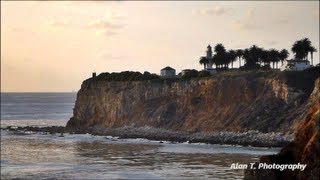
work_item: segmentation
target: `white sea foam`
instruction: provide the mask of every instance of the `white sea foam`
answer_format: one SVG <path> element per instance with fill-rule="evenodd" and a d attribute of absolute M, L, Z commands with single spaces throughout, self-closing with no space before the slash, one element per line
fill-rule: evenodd
<path fill-rule="evenodd" d="M 27 119 L 23 120 L 1 120 L 1 128 L 11 126 L 21 127 L 28 126 L 35 126 L 39 127 L 52 126 L 65 126 L 67 122 L 67 120 L 56 120 L 42 119 L 34 120 L 30 119 Z"/>

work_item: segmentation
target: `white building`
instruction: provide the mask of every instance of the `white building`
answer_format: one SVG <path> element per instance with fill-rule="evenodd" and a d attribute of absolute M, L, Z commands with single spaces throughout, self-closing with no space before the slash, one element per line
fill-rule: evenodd
<path fill-rule="evenodd" d="M 293 70 L 300 71 L 306 69 L 310 67 L 310 62 L 307 60 L 286 60 L 282 66 L 280 68 L 281 71 L 288 70 Z"/>
<path fill-rule="evenodd" d="M 162 69 L 161 68 L 160 74 L 161 76 L 168 77 L 172 77 L 176 75 L 176 70 L 168 66 L 166 67 Z"/>
<path fill-rule="evenodd" d="M 203 69 L 207 71 L 211 74 L 215 74 L 217 72 L 215 71 L 217 70 L 213 69 L 212 65 L 213 67 L 213 61 L 212 52 L 212 48 L 209 44 L 207 47 L 206 56 L 207 60 L 208 58 L 208 63 L 205 64 L 205 69 Z"/>

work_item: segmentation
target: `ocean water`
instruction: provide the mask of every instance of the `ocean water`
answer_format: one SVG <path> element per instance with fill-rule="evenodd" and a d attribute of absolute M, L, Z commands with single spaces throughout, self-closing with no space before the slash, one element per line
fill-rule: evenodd
<path fill-rule="evenodd" d="M 221 145 L 178 143 L 152 141 L 144 139 L 118 139 L 117 137 L 103 136 L 65 134 L 61 137 L 57 134 L 26 132 L 11 132 L 1 129 L 1 179 L 12 179 L 16 178 L 27 179 L 242 179 L 244 170 L 237 170 L 229 169 L 232 163 L 246 164 L 257 161 L 261 155 L 274 154 L 278 152 L 280 148 L 261 148 Z M 76 97 L 76 93 L 1 93 L 1 127 L 10 126 L 25 126 L 29 125 L 38 126 L 65 125 L 67 121 L 72 115 L 72 110 Z"/>

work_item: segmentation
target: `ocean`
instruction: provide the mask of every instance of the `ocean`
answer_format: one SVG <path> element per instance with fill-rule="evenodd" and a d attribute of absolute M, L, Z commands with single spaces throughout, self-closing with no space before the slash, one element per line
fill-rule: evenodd
<path fill-rule="evenodd" d="M 264 148 L 221 145 L 214 145 L 202 143 L 178 143 L 153 141 L 144 139 L 121 139 L 109 136 L 95 136 L 88 134 L 77 135 L 73 134 L 66 134 L 62 137 L 58 134 L 27 132 L 17 132 L 1 130 L 1 179 L 12 179 L 16 178 L 27 179 L 241 179 L 243 175 L 243 170 L 230 169 L 232 163 L 246 164 L 258 161 L 259 156 L 278 153 L 280 148 Z M 12 126 L 64 126 L 72 115 L 72 111 L 76 97 L 76 93 L 1 93 L 1 127 Z"/>

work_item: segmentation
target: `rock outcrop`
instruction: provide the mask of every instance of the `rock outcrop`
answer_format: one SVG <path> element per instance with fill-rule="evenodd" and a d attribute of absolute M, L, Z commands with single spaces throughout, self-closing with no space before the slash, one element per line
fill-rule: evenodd
<path fill-rule="evenodd" d="M 149 127 L 159 128 L 167 130 L 194 133 L 200 132 L 207 133 L 223 131 L 238 132 L 245 132 L 249 130 L 255 130 L 266 133 L 273 132 L 292 133 L 301 121 L 301 116 L 305 114 L 305 104 L 314 87 L 314 81 L 317 75 L 312 72 L 305 72 L 294 74 L 289 72 L 285 73 L 275 73 L 271 76 L 268 71 L 264 73 L 258 72 L 240 73 L 233 75 L 218 75 L 208 78 L 185 80 L 160 80 L 138 81 L 123 82 L 109 81 L 97 78 L 91 78 L 84 81 L 77 95 L 73 116 L 66 125 L 70 128 L 75 128 L 79 127 L 84 128 L 90 127 L 109 128 L 132 127 L 132 128 Z"/>
<path fill-rule="evenodd" d="M 311 179 L 319 179 L 320 175 L 320 153 L 319 134 L 320 128 L 319 124 L 320 118 L 320 79 L 318 78 L 315 83 L 315 86 L 314 90 L 310 96 L 308 101 L 305 106 L 307 112 L 302 118 L 304 119 L 297 129 L 295 135 L 295 139 L 291 143 L 286 146 L 276 155 L 264 156 L 260 158 L 260 163 L 274 164 L 272 163 L 281 164 L 298 164 L 298 163 L 307 165 L 303 171 L 299 170 L 291 171 L 293 170 L 286 170 L 282 171 L 274 169 L 270 170 L 260 169 L 253 170 L 255 169 L 245 170 L 245 179 Z"/>

